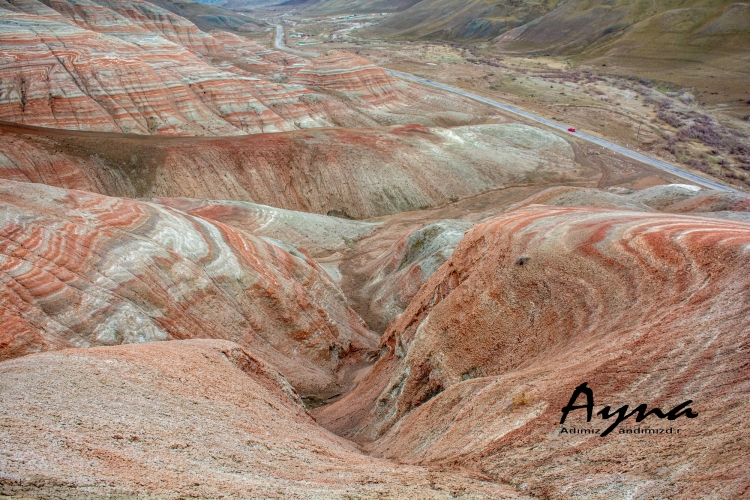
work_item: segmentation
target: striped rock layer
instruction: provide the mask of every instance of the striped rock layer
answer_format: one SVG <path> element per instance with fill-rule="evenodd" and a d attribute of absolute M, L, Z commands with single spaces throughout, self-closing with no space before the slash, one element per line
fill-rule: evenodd
<path fill-rule="evenodd" d="M 318 214 L 280 209 L 273 207 L 243 202 L 223 200 L 201 200 L 181 198 L 157 198 L 153 202 L 172 207 L 195 216 L 217 221 L 252 233 L 257 235 L 303 248 L 314 257 L 326 257 L 333 253 L 345 251 L 351 243 L 371 234 L 380 223 L 351 220 Z"/>
<path fill-rule="evenodd" d="M 348 52 L 333 51 L 311 60 L 296 72 L 290 82 L 340 97 L 344 97 L 380 124 L 417 123 L 428 125 L 453 126 L 474 122 L 471 116 L 485 114 L 483 108 L 475 102 L 462 99 L 450 94 L 435 92 L 393 77 L 380 67 L 367 59 Z"/>
<path fill-rule="evenodd" d="M 452 464 L 476 469 L 496 479 L 521 486 L 523 491 L 540 497 L 623 496 L 701 498 L 742 496 L 750 478 L 750 468 L 744 458 L 750 438 L 750 373 L 747 369 L 750 345 L 750 224 L 690 216 L 559 207 L 533 206 L 492 219 L 469 230 L 447 263 L 424 285 L 404 313 L 392 323 L 381 341 L 381 357 L 368 378 L 345 398 L 323 409 L 316 417 L 326 427 L 365 444 L 369 452 L 411 463 Z M 615 432 L 607 436 L 561 434 L 561 410 L 568 402 L 574 388 L 585 381 L 594 392 L 594 410 L 645 404 L 668 411 L 688 399 L 698 418 L 669 421 L 652 416 L 637 424 L 632 416 L 620 428 L 673 428 L 682 431 L 674 436 L 636 436 Z M 564 426 L 602 431 L 614 422 L 597 416 L 587 424 L 585 411 L 576 411 Z"/>
<path fill-rule="evenodd" d="M 85 190 L 115 196 L 152 198 L 159 197 L 180 197 L 245 201 L 293 210 L 360 218 L 412 210 L 447 203 L 451 198 L 468 196 L 507 185 L 558 182 L 571 183 L 598 176 L 600 172 L 576 168 L 574 151 L 567 142 L 553 134 L 520 124 L 495 124 L 451 128 L 412 126 L 350 130 L 344 129 L 309 130 L 221 139 L 127 137 L 108 134 L 60 133 L 0 126 L 7 133 L 0 134 L 0 178 Z"/>
<path fill-rule="evenodd" d="M 350 307 L 339 289 L 310 257 L 297 251 L 293 254 L 241 230 L 159 205 L 23 183 L 0 181 L 0 360 L 52 349 L 196 338 L 228 339 L 252 349 L 284 374 L 303 396 L 337 391 L 337 374 L 342 366 L 365 358 L 377 341 Z"/>
<path fill-rule="evenodd" d="M 479 107 L 451 98 L 439 98 L 431 92 L 420 92 L 406 83 L 398 84 L 382 70 L 365 59 L 341 55 L 306 64 L 300 57 L 274 52 L 234 34 L 219 32 L 212 34 L 202 32 L 188 20 L 142 0 L 56 0 L 43 3 L 38 0 L 2 0 L 0 10 L 0 120 L 51 128 L 159 135 L 198 135 L 227 136 L 333 126 L 372 126 L 386 123 L 457 120 L 466 122 Z M 303 75 L 289 84 L 277 83 L 292 77 L 304 67 Z M 303 84 L 307 82 L 335 94 L 315 92 Z M 401 116 L 409 109 L 425 116 L 418 118 Z M 378 108 L 387 101 L 387 110 Z"/>
<path fill-rule="evenodd" d="M 384 332 L 391 321 L 405 310 L 424 284 L 450 257 L 455 248 L 473 223 L 460 220 L 440 220 L 422 226 L 406 233 L 386 251 L 361 268 L 356 273 L 370 279 L 347 293 L 350 299 L 364 305 L 364 309 L 357 310 L 375 332 Z"/>
<path fill-rule="evenodd" d="M 399 80 L 387 74 L 384 70 L 365 58 L 345 52 L 336 51 L 315 59 L 297 72 L 291 82 L 310 87 L 320 87 L 345 93 L 367 104 L 374 105 L 380 105 L 396 102 L 410 86 L 405 82 Z"/>
<path fill-rule="evenodd" d="M 286 119 L 305 119 L 297 109 L 273 111 L 267 106 L 280 99 L 293 108 L 295 99 L 304 93 L 301 87 L 286 88 L 281 85 L 211 66 L 189 49 L 143 30 L 136 39 L 91 31 L 56 19 L 12 12 L 0 7 L 0 47 L 4 56 L 0 63 L 0 120 L 54 128 L 147 134 L 186 135 L 233 135 L 269 131 L 290 130 L 297 127 Z"/>

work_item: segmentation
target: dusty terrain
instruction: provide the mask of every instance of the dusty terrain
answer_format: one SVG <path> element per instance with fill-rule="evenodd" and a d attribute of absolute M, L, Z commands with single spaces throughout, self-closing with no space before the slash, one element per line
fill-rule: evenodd
<path fill-rule="evenodd" d="M 356 363 L 342 369 L 349 382 L 344 395 L 317 409 L 316 398 L 299 399 L 300 358 L 290 370 L 278 355 L 252 342 L 198 341 L 150 342 L 134 346 L 78 349 L 31 355 L 0 363 L 4 494 L 75 497 L 130 496 L 147 493 L 168 497 L 218 495 L 296 497 L 404 497 L 468 496 L 472 498 L 602 496 L 737 497 L 749 481 L 743 458 L 747 430 L 742 417 L 750 390 L 742 368 L 747 350 L 747 298 L 744 293 L 750 225 L 715 217 L 747 217 L 748 197 L 702 191 L 691 186 L 671 185 L 639 190 L 562 187 L 501 189 L 434 209 L 389 216 L 373 224 L 235 202 L 164 199 L 155 200 L 178 210 L 171 217 L 195 217 L 228 231 L 251 231 L 302 256 L 307 244 L 321 261 L 337 255 L 345 291 L 356 297 L 351 281 L 367 277 L 372 290 L 382 290 L 392 305 L 404 298 L 404 269 L 419 269 L 425 284 L 387 329 L 375 367 Z M 680 436 L 560 436 L 559 413 L 573 387 L 585 379 L 595 390 L 598 405 L 647 403 L 667 408 L 693 398 L 698 420 L 646 421 L 650 427 L 680 426 Z M 386 323 L 381 309 L 353 301 Z M 470 230 L 460 243 L 447 233 Z M 65 191 L 68 204 L 84 195 Z M 55 190 L 34 187 L 46 199 Z M 10 182 L 17 192 L 33 185 Z M 16 269 L 4 271 L 28 284 Z M 571 425 L 588 426 L 580 414 Z M 43 287 L 29 288 L 41 300 Z M 290 374 L 290 385 L 274 367 Z"/>
<path fill-rule="evenodd" d="M 381 67 L 402 69 L 513 104 L 734 184 L 747 185 L 749 124 L 725 75 L 705 88 L 688 88 L 668 67 L 661 82 L 638 79 L 626 71 L 631 34 L 653 35 L 657 15 L 636 2 L 610 1 L 604 10 L 582 1 L 504 3 L 489 11 L 485 0 L 472 0 L 443 18 L 438 10 L 409 21 L 423 6 L 409 0 L 295 2 L 258 16 L 256 0 L 226 0 L 219 5 L 112 0 L 0 1 L 0 496 L 19 498 L 744 498 L 750 491 L 748 341 L 750 334 L 750 196 L 699 188 L 671 175 L 471 101 L 394 78 Z M 619 29 L 592 39 L 589 49 L 554 50 L 551 29 L 508 31 L 532 16 L 545 26 L 589 19 L 624 20 Z M 379 23 L 392 29 L 439 30 L 441 38 L 479 39 L 494 30 L 509 32 L 514 39 L 454 44 L 374 39 Z M 270 49 L 271 22 L 284 23 L 289 46 L 312 45 L 322 56 L 309 60 Z M 699 43 L 743 22 L 741 15 L 719 22 L 707 39 L 683 22 L 659 40 Z M 682 403 L 681 418 L 630 417 L 602 438 L 619 406 L 668 412 Z M 591 422 L 576 408 L 561 425 L 561 410 L 584 381 L 594 391 Z M 574 42 L 597 31 L 597 23 L 569 32 Z M 328 14 L 315 20 L 299 15 L 306 6 Z M 355 17 L 332 14 L 341 8 L 360 9 Z M 538 43 L 534 58 L 518 47 Z"/>
<path fill-rule="evenodd" d="M 214 340 L 191 340 L 124 346 L 66 350 L 29 356 L 1 363 L 0 410 L 0 476 L 2 494 L 25 498 L 143 498 L 146 494 L 161 498 L 261 497 L 266 498 L 381 498 L 387 496 L 405 498 L 529 498 L 510 487 L 484 480 L 481 475 L 442 468 L 402 465 L 362 454 L 353 444 L 322 429 L 304 409 L 285 381 L 256 355 L 230 342 Z"/>

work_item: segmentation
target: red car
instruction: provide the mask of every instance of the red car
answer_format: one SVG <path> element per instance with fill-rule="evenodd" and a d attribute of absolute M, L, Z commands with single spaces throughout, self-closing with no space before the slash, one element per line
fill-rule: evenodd
<path fill-rule="evenodd" d="M 567 129 L 570 132 L 575 133 L 576 131 L 576 129 L 572 127 L 571 127 Z"/>

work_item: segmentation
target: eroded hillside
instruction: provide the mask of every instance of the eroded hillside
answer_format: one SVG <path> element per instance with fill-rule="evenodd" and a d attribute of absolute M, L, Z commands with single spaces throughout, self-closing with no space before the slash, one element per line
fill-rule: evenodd
<path fill-rule="evenodd" d="M 675 45 L 706 48 L 730 30 L 727 43 L 742 39 L 744 4 L 643 2 L 470 2 L 290 0 L 260 15 L 258 1 L 228 0 L 217 5 L 113 0 L 0 0 L 0 495 L 21 498 L 742 498 L 750 488 L 749 444 L 750 198 L 738 190 L 644 158 L 646 165 L 588 135 L 488 101 L 398 78 L 380 66 L 386 64 L 460 87 L 585 127 L 611 128 L 634 149 L 740 184 L 747 181 L 745 137 L 729 113 L 704 114 L 698 91 L 672 91 L 649 82 L 574 72 L 568 60 L 499 56 L 495 50 L 552 50 L 594 62 L 602 54 L 626 53 L 634 35 L 653 33 L 669 54 Z M 507 31 L 507 37 L 482 47 L 361 40 L 387 27 L 392 37 L 423 32 L 438 38 L 474 40 Z M 268 48 L 276 21 L 279 40 L 302 45 L 326 41 L 318 57 L 290 55 L 280 41 Z M 305 19 L 304 12 L 326 13 L 323 18 Z"/>
<path fill-rule="evenodd" d="M 325 426 L 364 445 L 370 453 L 411 463 L 460 465 L 477 469 L 536 496 L 609 495 L 683 496 L 690 498 L 713 494 L 730 497 L 742 494 L 750 471 L 741 464 L 749 430 L 742 416 L 750 387 L 744 367 L 749 333 L 747 285 L 749 226 L 743 223 L 684 216 L 591 209 L 533 206 L 510 212 L 471 229 L 446 263 L 427 282 L 403 314 L 391 323 L 381 342 L 381 355 L 368 378 L 347 397 L 320 411 L 316 417 Z M 560 434 L 560 413 L 574 388 L 584 381 L 594 388 L 597 400 L 612 405 L 647 402 L 670 408 L 690 399 L 700 410 L 701 424 L 681 422 L 683 435 L 671 439 L 635 440 L 623 434 L 570 436 Z M 588 426 L 582 415 L 569 426 Z M 633 454 L 648 456 L 634 468 Z"/>

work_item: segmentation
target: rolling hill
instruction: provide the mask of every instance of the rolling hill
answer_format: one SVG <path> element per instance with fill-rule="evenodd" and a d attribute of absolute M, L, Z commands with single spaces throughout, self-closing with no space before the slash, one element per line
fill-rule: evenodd
<path fill-rule="evenodd" d="M 171 12 L 186 18 L 192 22 L 200 29 L 207 32 L 216 29 L 237 32 L 250 32 L 269 28 L 261 22 L 208 3 L 201 3 L 188 0 L 148 0 L 153 4 Z"/>

